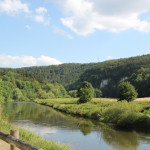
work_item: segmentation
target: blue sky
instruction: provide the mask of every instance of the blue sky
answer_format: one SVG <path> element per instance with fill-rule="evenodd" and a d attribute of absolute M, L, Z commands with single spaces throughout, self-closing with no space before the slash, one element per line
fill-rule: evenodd
<path fill-rule="evenodd" d="M 115 59 L 141 55 L 150 53 L 150 0 L 76 0 L 5 0 L 0 0 L 0 67 L 15 67 L 36 66 L 56 64 L 67 63 L 81 63 L 100 62 L 111 59 Z"/>

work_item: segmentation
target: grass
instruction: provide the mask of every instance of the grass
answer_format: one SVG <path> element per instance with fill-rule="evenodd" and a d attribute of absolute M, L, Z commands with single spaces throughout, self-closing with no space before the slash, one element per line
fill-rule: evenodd
<path fill-rule="evenodd" d="M 92 119 L 107 123 L 111 123 L 117 126 L 124 127 L 134 128 L 139 127 L 150 128 L 150 101 L 143 101 L 139 101 L 139 99 L 133 102 L 129 103 L 125 101 L 121 102 L 117 102 L 117 100 L 115 99 L 110 99 L 106 98 L 96 99 L 95 98 L 90 102 L 82 104 L 77 104 L 77 99 L 69 98 L 65 98 L 67 99 L 54 99 L 40 100 L 36 100 L 36 102 L 40 104 L 49 106 L 60 111 L 70 114 L 83 117 Z"/>
<path fill-rule="evenodd" d="M 26 142 L 38 147 L 43 149 L 44 150 L 69 150 L 69 147 L 65 145 L 58 145 L 56 142 L 52 142 L 42 138 L 42 137 L 39 136 L 34 133 L 32 133 L 32 132 L 22 128 L 19 128 L 19 136 L 21 140 L 26 141 Z M 0 131 L 1 131 L 5 133 L 9 134 L 10 130 L 15 129 L 17 128 L 15 127 L 11 124 L 6 121 L 0 116 Z"/>

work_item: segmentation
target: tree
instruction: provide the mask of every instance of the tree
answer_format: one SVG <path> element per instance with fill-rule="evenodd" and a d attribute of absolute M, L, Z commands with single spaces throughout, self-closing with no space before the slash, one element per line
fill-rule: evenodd
<path fill-rule="evenodd" d="M 84 81 L 78 91 L 78 96 L 79 98 L 78 103 L 85 103 L 89 101 L 91 101 L 92 97 L 93 99 L 94 92 L 93 88 L 91 84 L 92 83 L 90 83 L 86 81 Z"/>
<path fill-rule="evenodd" d="M 13 91 L 13 99 L 17 101 L 22 101 L 23 100 L 23 96 L 21 91 L 17 88 L 16 87 Z"/>
<path fill-rule="evenodd" d="M 102 96 L 103 95 L 101 90 L 97 89 L 95 89 L 94 93 L 94 97 L 97 98 L 101 98 Z"/>
<path fill-rule="evenodd" d="M 131 83 L 127 81 L 122 81 L 124 82 L 121 82 L 119 86 L 119 90 L 118 101 L 120 101 L 125 100 L 129 102 L 137 98 L 138 93 L 136 91 L 133 85 L 129 84 Z"/>

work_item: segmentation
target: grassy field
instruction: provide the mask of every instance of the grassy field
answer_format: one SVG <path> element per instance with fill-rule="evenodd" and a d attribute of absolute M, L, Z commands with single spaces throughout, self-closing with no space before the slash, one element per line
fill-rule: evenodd
<path fill-rule="evenodd" d="M 19 135 L 20 139 L 29 143 L 33 145 L 43 149 L 44 150 L 69 150 L 69 147 L 65 145 L 59 145 L 55 142 L 53 142 L 46 140 L 39 136 L 25 129 L 21 128 L 19 128 Z M 15 127 L 9 123 L 3 118 L 0 115 L 0 131 L 8 134 L 10 133 L 10 130 L 15 129 L 17 128 Z M 7 144 L 1 141 L 0 142 L 0 147 L 1 145 L 0 149 L 5 148 L 7 148 L 4 150 L 7 150 L 8 146 Z"/>
<path fill-rule="evenodd" d="M 140 99 L 135 100 L 137 101 L 131 102 L 129 103 L 125 101 L 121 102 L 117 102 L 117 100 L 115 99 L 101 98 L 95 98 L 90 102 L 82 104 L 77 104 L 78 99 L 72 98 L 67 98 L 65 99 L 54 99 L 40 100 L 36 100 L 36 102 L 40 104 L 49 106 L 60 111 L 70 114 L 83 117 L 92 119 L 107 123 L 111 123 L 117 126 L 124 127 L 141 127 L 150 128 L 150 98 Z"/>

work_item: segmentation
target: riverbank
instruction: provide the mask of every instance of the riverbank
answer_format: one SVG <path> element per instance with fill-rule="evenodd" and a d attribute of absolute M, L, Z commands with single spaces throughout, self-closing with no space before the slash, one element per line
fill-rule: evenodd
<path fill-rule="evenodd" d="M 69 150 L 69 147 L 65 145 L 59 145 L 55 142 L 53 142 L 46 140 L 39 136 L 25 129 L 21 128 L 19 128 L 19 131 L 20 135 L 19 135 L 21 140 L 26 141 L 26 142 L 38 147 L 42 148 L 44 150 Z M 5 133 L 9 134 L 9 131 L 13 129 L 16 129 L 16 127 L 15 127 L 2 119 L 0 119 L 0 131 L 1 131 Z M 1 144 L 5 147 L 7 147 L 6 143 L 4 143 L 0 142 L 0 144 Z"/>
<path fill-rule="evenodd" d="M 102 99 L 104 98 L 98 99 L 94 99 L 90 102 L 82 104 L 77 104 L 77 99 L 71 98 L 68 98 L 64 99 L 54 99 L 40 100 L 36 100 L 36 103 L 44 105 L 49 106 L 60 111 L 70 114 L 87 118 L 100 121 L 102 122 L 109 123 L 113 124 L 119 127 L 132 128 L 150 128 L 150 101 L 137 101 L 131 102 L 129 103 L 125 101 L 121 102 L 118 102 L 114 99 Z"/>
<path fill-rule="evenodd" d="M 65 145 L 59 145 L 55 142 L 52 142 L 42 138 L 42 137 L 39 136 L 34 133 L 33 133 L 28 130 L 21 128 L 19 128 L 19 136 L 21 140 L 26 141 L 26 142 L 43 149 L 44 150 L 69 150 L 69 147 Z M 4 132 L 5 133 L 9 134 L 10 130 L 15 129 L 17 128 L 13 125 L 4 120 L 0 115 L 0 131 Z M 7 150 L 9 145 L 6 143 L 2 141 L 0 141 L 0 149 L 2 149 Z"/>

